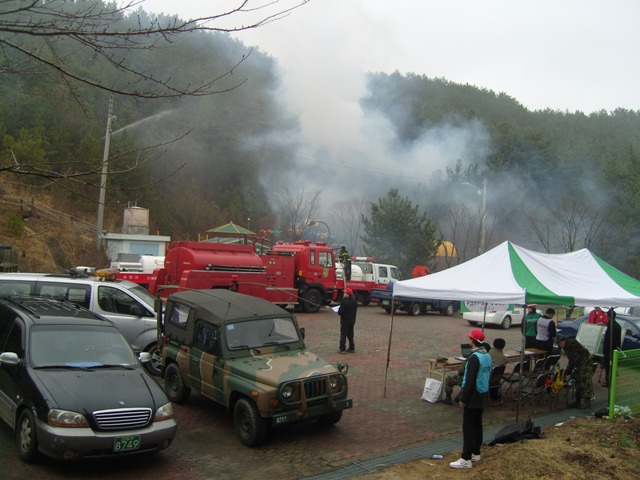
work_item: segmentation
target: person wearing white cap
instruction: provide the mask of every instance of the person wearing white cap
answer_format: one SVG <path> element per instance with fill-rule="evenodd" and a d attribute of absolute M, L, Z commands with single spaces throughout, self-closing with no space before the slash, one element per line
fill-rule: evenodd
<path fill-rule="evenodd" d="M 488 401 L 489 384 L 492 367 L 491 358 L 484 348 L 483 343 L 485 339 L 484 333 L 478 329 L 474 329 L 468 336 L 473 351 L 467 360 L 458 403 L 463 410 L 463 446 L 461 458 L 454 462 L 450 462 L 450 467 L 458 469 L 472 468 L 473 463 L 481 460 L 480 450 L 483 440 L 483 433 L 482 418 L 484 409 Z"/>

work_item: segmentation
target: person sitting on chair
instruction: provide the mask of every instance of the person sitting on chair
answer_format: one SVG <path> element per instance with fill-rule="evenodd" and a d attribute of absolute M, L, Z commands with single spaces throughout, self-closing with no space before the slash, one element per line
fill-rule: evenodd
<path fill-rule="evenodd" d="M 460 386 L 462 383 L 466 362 L 466 360 L 459 368 L 456 374 L 450 375 L 445 378 L 444 385 L 445 399 L 444 397 L 443 402 L 449 405 L 453 405 L 452 394 L 455 386 Z"/>
<path fill-rule="evenodd" d="M 495 367 L 507 364 L 507 358 L 503 351 L 503 350 L 506 345 L 506 341 L 502 338 L 496 338 L 493 342 L 493 347 L 488 352 L 492 360 L 492 366 Z"/>

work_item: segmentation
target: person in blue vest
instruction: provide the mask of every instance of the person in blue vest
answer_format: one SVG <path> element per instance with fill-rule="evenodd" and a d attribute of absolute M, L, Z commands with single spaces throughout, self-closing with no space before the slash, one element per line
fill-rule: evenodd
<path fill-rule="evenodd" d="M 463 446 L 461 458 L 454 462 L 450 462 L 450 467 L 459 469 L 472 468 L 473 463 L 481 460 L 481 446 L 483 442 L 483 431 L 482 418 L 484 409 L 488 402 L 489 383 L 492 369 L 492 359 L 483 346 L 485 335 L 480 329 L 474 329 L 468 336 L 470 345 L 472 349 L 472 353 L 467 360 L 460 392 L 457 398 L 458 404 L 463 410 Z"/>

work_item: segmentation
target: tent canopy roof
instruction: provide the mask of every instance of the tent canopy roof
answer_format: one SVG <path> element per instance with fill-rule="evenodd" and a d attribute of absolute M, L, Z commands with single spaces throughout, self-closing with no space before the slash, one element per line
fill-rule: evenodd
<path fill-rule="evenodd" d="M 255 233 L 238 225 L 236 225 L 231 221 L 224 225 L 213 228 L 206 231 L 206 233 L 213 233 L 219 235 L 255 235 Z"/>
<path fill-rule="evenodd" d="M 640 282 L 609 265 L 586 249 L 563 254 L 549 254 L 530 251 L 507 241 L 478 257 L 446 270 L 422 277 L 396 282 L 393 289 L 394 296 L 501 303 L 521 305 L 532 303 L 556 305 L 601 306 L 640 306 Z"/>

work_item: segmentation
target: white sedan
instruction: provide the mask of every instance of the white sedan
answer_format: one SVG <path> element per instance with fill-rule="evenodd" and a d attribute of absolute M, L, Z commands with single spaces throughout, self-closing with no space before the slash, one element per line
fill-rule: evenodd
<path fill-rule="evenodd" d="M 463 303 L 465 307 L 463 314 L 463 319 L 473 326 L 477 326 L 482 325 L 483 321 L 486 325 L 497 325 L 504 329 L 508 329 L 513 325 L 521 325 L 525 309 L 521 307 L 512 305 L 496 304 L 488 303 L 485 316 L 485 303 L 479 302 L 472 302 L 468 301 Z"/>

